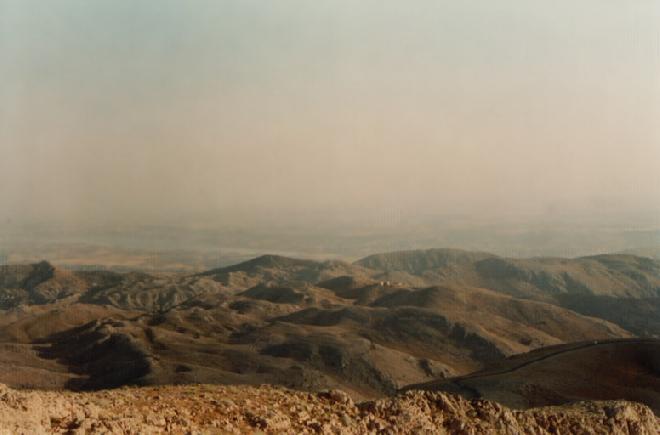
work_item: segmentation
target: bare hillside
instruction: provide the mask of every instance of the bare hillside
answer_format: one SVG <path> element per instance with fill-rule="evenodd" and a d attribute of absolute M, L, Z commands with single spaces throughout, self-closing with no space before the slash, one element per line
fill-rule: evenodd
<path fill-rule="evenodd" d="M 0 298 L 4 303 L 0 322 L 1 382 L 17 387 L 87 390 L 120 386 L 201 383 L 228 384 L 273 384 L 308 391 L 339 387 L 358 399 L 381 397 L 409 385 L 462 376 L 507 362 L 509 357 L 542 348 L 575 342 L 654 336 L 654 297 L 649 296 L 658 277 L 656 264 L 652 260 L 620 255 L 581 259 L 546 259 L 508 260 L 488 254 L 449 250 L 433 250 L 377 255 L 353 264 L 337 261 L 316 261 L 268 255 L 234 265 L 197 274 L 91 271 L 63 271 L 47 263 L 0 268 Z M 613 303 L 593 304 L 604 298 Z"/>
<path fill-rule="evenodd" d="M 514 356 L 491 366 L 486 370 L 465 376 L 409 386 L 408 389 L 422 389 L 458 393 L 469 398 L 483 398 L 518 408 L 526 408 L 538 406 L 560 405 L 580 400 L 615 400 L 623 397 L 646 404 L 657 413 L 660 412 L 660 340 L 629 340 L 599 341 L 553 346 Z"/>

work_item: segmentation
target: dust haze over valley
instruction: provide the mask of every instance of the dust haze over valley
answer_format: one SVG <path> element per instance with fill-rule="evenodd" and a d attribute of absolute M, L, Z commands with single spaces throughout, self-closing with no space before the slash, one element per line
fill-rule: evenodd
<path fill-rule="evenodd" d="M 657 21 L 660 9 L 653 1 L 624 6 L 612 1 L 563 2 L 555 6 L 523 1 L 475 2 L 460 6 L 452 2 L 418 1 L 414 7 L 393 2 L 336 2 L 332 6 L 292 0 L 264 6 L 258 2 L 198 1 L 193 8 L 171 0 L 154 3 L 61 1 L 47 5 L 5 0 L 0 3 L 1 94 L 0 135 L 1 216 L 5 222 L 68 223 L 71 227 L 93 223 L 155 225 L 202 221 L 220 226 L 256 222 L 281 225 L 291 221 L 313 227 L 322 215 L 337 226 L 449 214 L 487 222 L 513 216 L 519 222 L 537 216 L 542 223 L 572 217 L 628 229 L 642 223 L 626 220 L 630 214 L 657 217 L 660 91 Z"/>
<path fill-rule="evenodd" d="M 47 5 L 7 0 L 0 1 L 0 148 L 0 207 L 2 255 L 16 254 L 16 260 L 40 259 L 37 251 L 46 245 L 92 245 L 103 248 L 139 249 L 140 254 L 177 248 L 220 258 L 213 266 L 264 253 L 355 259 L 376 252 L 418 248 L 445 247 L 484 250 L 508 256 L 572 256 L 657 248 L 660 145 L 656 121 L 660 115 L 660 59 L 656 23 L 660 10 L 652 1 L 632 5 L 595 1 L 550 6 L 522 1 L 452 3 L 420 1 L 413 7 L 392 2 L 338 2 L 331 6 L 292 1 L 278 3 L 200 1 L 192 8 L 171 0 L 152 3 L 62 1 Z"/>
<path fill-rule="evenodd" d="M 660 215 L 660 3 L 647 1 L 415 1 L 160 1 L 0 0 L 0 385 L 0 432 L 10 421 L 15 432 L 79 430 L 85 432 L 175 431 L 207 424 L 224 432 L 332 433 L 336 424 L 352 433 L 433 432 L 571 431 L 588 426 L 619 433 L 655 433 L 660 409 Z M 153 415 L 121 406 L 162 396 L 171 401 Z M 51 404 L 29 418 L 20 410 L 42 396 Z M 206 410 L 203 418 L 168 414 L 188 406 Z M 119 412 L 129 412 L 138 429 L 111 422 Z M 264 412 L 278 402 L 293 404 L 289 411 Z"/>

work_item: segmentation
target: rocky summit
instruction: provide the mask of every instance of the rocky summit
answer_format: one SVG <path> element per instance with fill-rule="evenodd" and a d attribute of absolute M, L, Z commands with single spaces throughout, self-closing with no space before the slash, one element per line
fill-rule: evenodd
<path fill-rule="evenodd" d="M 2 434 L 34 434 L 57 433 L 80 434 L 142 434 L 146 433 L 203 434 L 259 433 L 286 434 L 413 434 L 566 434 L 657 434 L 660 430 L 660 422 L 649 408 L 640 404 L 622 401 L 580 402 L 560 407 L 541 407 L 518 412 L 487 400 L 469 400 L 442 392 L 409 391 L 390 398 L 356 403 L 344 392 L 337 390 L 308 393 L 270 386 L 249 387 L 240 386 L 198 385 L 125 388 L 81 393 L 66 391 L 15 390 L 2 385 L 0 389 L 0 417 Z"/>

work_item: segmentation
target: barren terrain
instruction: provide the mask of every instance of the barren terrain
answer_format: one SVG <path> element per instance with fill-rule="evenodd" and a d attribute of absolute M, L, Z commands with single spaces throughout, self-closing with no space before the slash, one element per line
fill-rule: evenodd
<path fill-rule="evenodd" d="M 197 274 L 61 270 L 44 261 L 36 264 L 0 266 L 0 383 L 17 388 L 89 391 L 126 386 L 194 384 L 249 385 L 277 385 L 301 391 L 342 390 L 357 402 L 388 397 L 410 386 L 459 394 L 470 399 L 487 398 L 517 409 L 573 403 L 582 400 L 632 400 L 648 405 L 657 412 L 660 389 L 658 362 L 660 262 L 630 255 L 607 255 L 574 259 L 544 258 L 521 260 L 464 251 L 439 249 L 374 255 L 353 263 L 338 261 L 318 261 L 266 255 L 238 264 Z"/>
<path fill-rule="evenodd" d="M 652 435 L 660 431 L 660 422 L 646 406 L 628 402 L 581 402 L 569 406 L 538 408 L 525 411 L 511 410 L 496 403 L 482 400 L 469 400 L 443 393 L 414 391 L 390 398 L 355 404 L 347 394 L 334 390 L 312 394 L 265 386 L 258 387 L 195 385 L 128 388 L 90 393 L 15 391 L 0 385 L 0 417 L 3 433 L 22 434 L 49 433 L 99 434 L 108 433 L 171 433 L 178 434 L 201 433 L 248 433 L 297 434 L 312 433 L 335 434 L 397 433 L 458 434 L 524 434 L 580 433 Z"/>

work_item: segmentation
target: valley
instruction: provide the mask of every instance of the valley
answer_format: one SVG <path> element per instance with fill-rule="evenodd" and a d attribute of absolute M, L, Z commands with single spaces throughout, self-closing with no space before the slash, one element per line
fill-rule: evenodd
<path fill-rule="evenodd" d="M 46 263 L 0 266 L 0 344 L 2 351 L 0 382 L 18 388 L 93 390 L 130 385 L 197 384 L 271 384 L 304 391 L 342 389 L 358 401 L 383 397 L 413 385 L 496 400 L 515 407 L 550 406 L 582 399 L 600 400 L 620 398 L 641 401 L 657 410 L 658 366 L 641 360 L 657 361 L 660 262 L 648 258 L 619 254 L 568 259 L 558 258 L 509 259 L 491 254 L 447 249 L 434 249 L 373 255 L 352 263 L 337 260 L 321 261 L 266 255 L 237 264 L 194 274 L 63 270 Z M 498 367 L 509 367 L 547 350 L 591 342 L 611 343 L 606 355 L 621 355 L 610 362 L 629 379 L 613 369 L 607 391 L 566 390 L 554 384 L 568 369 L 580 377 L 592 348 L 572 351 L 570 358 L 552 357 L 483 381 L 480 374 Z M 638 391 L 627 386 L 644 382 Z M 526 384 L 517 378 L 536 379 Z"/>

